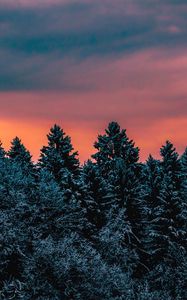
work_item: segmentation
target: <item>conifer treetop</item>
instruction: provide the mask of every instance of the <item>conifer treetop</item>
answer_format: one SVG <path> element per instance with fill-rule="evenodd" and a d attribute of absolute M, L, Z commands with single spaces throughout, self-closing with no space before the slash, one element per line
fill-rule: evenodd
<path fill-rule="evenodd" d="M 186 173 L 187 171 L 187 147 L 186 147 L 184 152 L 181 157 L 181 161 L 184 169 L 185 167 L 186 169 Z"/>
<path fill-rule="evenodd" d="M 161 147 L 160 151 L 161 157 L 162 155 L 162 160 L 161 164 L 165 172 L 165 175 L 169 175 L 169 177 L 172 173 L 176 175 L 177 175 L 177 173 L 181 171 L 181 162 L 179 158 L 179 155 L 173 145 L 170 141 L 166 141 L 166 144 Z"/>
<path fill-rule="evenodd" d="M 12 141 L 11 143 L 11 147 L 8 153 L 9 158 L 19 161 L 19 162 L 31 164 L 31 159 L 32 157 L 30 153 L 23 144 L 20 139 L 16 136 Z"/>
<path fill-rule="evenodd" d="M 119 124 L 116 122 L 113 122 L 109 123 L 108 128 L 104 131 L 107 132 L 103 135 L 99 135 L 98 137 L 98 141 L 95 142 L 94 147 L 99 151 L 93 155 L 91 156 L 99 163 L 100 163 L 118 158 L 122 158 L 125 162 L 129 164 L 137 162 L 139 158 L 139 151 L 138 147 L 135 147 L 135 143 L 127 137 L 125 129 L 121 129 Z"/>
<path fill-rule="evenodd" d="M 61 127 L 59 125 L 55 124 L 50 130 L 49 134 L 47 135 L 48 141 L 48 145 L 43 147 L 41 150 L 41 154 L 40 157 L 39 162 L 42 167 L 45 167 L 55 175 L 55 177 L 59 179 L 61 177 L 63 170 L 67 170 L 70 172 L 74 173 L 74 174 L 78 172 L 79 167 L 78 152 L 73 152 L 74 149 L 71 143 L 71 138 L 67 135 L 65 133 Z"/>

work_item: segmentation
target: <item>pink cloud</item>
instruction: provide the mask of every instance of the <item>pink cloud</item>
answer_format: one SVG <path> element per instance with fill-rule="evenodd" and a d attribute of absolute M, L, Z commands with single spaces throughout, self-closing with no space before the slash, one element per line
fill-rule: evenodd
<path fill-rule="evenodd" d="M 33 1 L 27 0 L 1 0 L 1 4 L 6 6 L 15 7 L 31 7 L 43 5 L 45 6 L 59 4 L 69 3 L 69 1 L 67 0 L 31 0 Z M 79 0 L 74 0 L 71 2 L 76 2 Z"/>
<path fill-rule="evenodd" d="M 65 61 L 68 66 L 65 72 L 65 80 L 59 71 L 65 64 L 60 61 L 54 66 L 51 62 L 45 69 L 44 75 L 51 71 L 58 87 L 61 83 L 70 85 L 71 81 L 79 89 L 38 92 L 0 92 L 0 127 L 1 137 L 8 148 L 9 140 L 18 134 L 34 154 L 34 158 L 38 157 L 39 150 L 46 141 L 45 136 L 51 126 L 57 121 L 72 137 L 75 148 L 79 150 L 82 162 L 94 151 L 92 147 L 98 133 L 102 133 L 110 120 L 118 120 L 122 127 L 127 128 L 129 136 L 133 138 L 142 149 L 141 154 L 141 159 L 145 159 L 150 152 L 158 156 L 160 146 L 167 139 L 171 139 L 177 147 L 180 152 L 185 149 L 187 136 L 186 132 L 187 108 L 186 104 L 187 92 L 186 80 L 187 76 L 187 58 L 185 49 L 180 51 L 168 51 L 168 49 L 156 49 L 119 57 L 112 61 L 108 59 L 88 59 L 76 65 L 73 60 Z"/>

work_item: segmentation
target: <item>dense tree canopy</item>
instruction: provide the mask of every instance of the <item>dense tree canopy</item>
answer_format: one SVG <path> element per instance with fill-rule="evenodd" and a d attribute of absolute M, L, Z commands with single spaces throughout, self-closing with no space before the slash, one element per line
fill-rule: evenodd
<path fill-rule="evenodd" d="M 6 152 L 0 142 L 0 299 L 49 300 L 148 300 L 180 300 L 187 299 L 186 285 L 187 263 L 186 259 L 187 223 L 187 147 L 181 158 L 170 141 L 160 148 L 161 160 L 156 160 L 150 155 L 145 163 L 139 163 L 139 150 L 117 122 L 111 122 L 103 135 L 99 135 L 94 145 L 96 152 L 84 165 L 80 166 L 77 152 L 74 152 L 70 137 L 66 135 L 60 126 L 54 125 L 47 136 L 49 145 L 42 147 L 38 164 L 33 163 L 31 155 L 17 136 L 13 141 L 10 150 Z"/>

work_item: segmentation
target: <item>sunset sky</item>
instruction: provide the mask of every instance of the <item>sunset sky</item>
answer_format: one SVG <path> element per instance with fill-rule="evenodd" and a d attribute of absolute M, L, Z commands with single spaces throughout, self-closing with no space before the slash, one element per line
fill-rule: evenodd
<path fill-rule="evenodd" d="M 67 134 L 71 136 L 75 150 L 79 151 L 82 163 L 94 152 L 93 144 L 97 137 L 98 133 L 103 133 L 109 121 L 118 121 L 122 128 L 126 128 L 128 136 L 133 139 L 140 148 L 141 160 L 145 160 L 150 152 L 158 158 L 160 146 L 168 139 L 175 145 L 180 154 L 187 145 L 187 0 L 6 0 L 0 0 L 0 137 L 6 150 L 10 146 L 10 142 L 16 135 L 20 137 L 25 145 L 32 153 L 35 161 L 38 157 L 40 148 L 46 143 L 46 134 L 54 123 L 61 125 Z"/>

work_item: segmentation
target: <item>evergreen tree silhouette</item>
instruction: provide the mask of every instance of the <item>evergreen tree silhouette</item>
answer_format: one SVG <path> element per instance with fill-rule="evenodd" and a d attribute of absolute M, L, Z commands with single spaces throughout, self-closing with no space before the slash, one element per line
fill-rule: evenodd
<path fill-rule="evenodd" d="M 186 211 L 187 209 L 187 148 L 186 148 L 182 156 L 181 156 L 182 172 L 182 177 L 183 185 L 182 183 L 183 191 L 184 210 Z M 186 232 L 187 230 L 187 221 L 186 223 Z"/>
<path fill-rule="evenodd" d="M 140 256 L 143 249 L 141 243 L 143 215 L 142 216 L 143 210 L 142 185 L 139 179 L 140 167 L 138 163 L 139 155 L 139 149 L 134 146 L 134 142 L 127 137 L 126 130 L 121 129 L 118 123 L 114 122 L 110 122 L 104 135 L 98 135 L 98 141 L 94 145 L 98 152 L 92 156 L 96 160 L 96 164 L 101 172 L 102 176 L 112 185 L 114 195 L 112 209 L 117 218 L 122 215 L 119 210 L 123 210 L 123 222 L 126 221 L 126 232 L 123 238 L 125 243 L 135 251 L 138 256 Z"/>
<path fill-rule="evenodd" d="M 52 173 L 56 180 L 61 183 L 64 178 L 69 176 L 69 174 L 76 175 L 79 173 L 79 161 L 77 158 L 78 152 L 73 152 L 73 146 L 72 146 L 70 137 L 65 134 L 63 130 L 59 126 L 55 124 L 50 130 L 50 132 L 47 136 L 48 140 L 48 146 L 44 146 L 41 150 L 41 156 L 40 154 L 39 164 L 41 168 L 45 168 Z"/>
<path fill-rule="evenodd" d="M 82 178 L 86 193 L 82 200 L 83 205 L 86 209 L 88 221 L 92 225 L 92 229 L 93 229 L 95 233 L 97 232 L 106 224 L 109 211 L 114 203 L 114 194 L 112 185 L 103 178 L 100 173 L 96 165 L 93 162 L 89 161 L 84 165 L 82 172 Z"/>
<path fill-rule="evenodd" d="M 92 156 L 96 161 L 99 166 L 102 167 L 106 175 L 108 171 L 112 168 L 113 162 L 117 159 L 122 159 L 125 163 L 127 165 L 133 164 L 137 162 L 139 158 L 139 150 L 138 148 L 134 146 L 134 142 L 128 138 L 126 134 L 126 130 L 120 128 L 119 124 L 117 122 L 113 122 L 109 123 L 108 128 L 104 131 L 107 132 L 103 135 L 99 135 L 97 140 L 99 141 L 95 142 L 94 146 L 97 150 L 97 152 L 93 155 Z"/>
<path fill-rule="evenodd" d="M 16 162 L 20 163 L 26 166 L 32 166 L 32 162 L 31 159 L 32 157 L 30 153 L 25 147 L 21 141 L 18 137 L 16 137 L 12 140 L 11 145 L 11 147 L 9 151 L 8 152 L 8 157 L 12 160 Z"/>
<path fill-rule="evenodd" d="M 146 163 L 144 171 L 144 190 L 145 208 L 144 217 L 145 223 L 143 243 L 145 249 L 149 255 L 146 258 L 145 256 L 146 262 L 150 269 L 154 267 L 158 263 L 160 256 L 160 241 L 156 231 L 159 227 L 159 224 L 157 224 L 157 220 L 155 214 L 158 208 L 163 209 L 160 205 L 160 196 L 161 188 L 163 177 L 163 172 L 159 161 L 155 159 L 150 155 Z"/>
<path fill-rule="evenodd" d="M 185 229 L 186 219 L 183 199 L 182 195 L 181 164 L 176 151 L 172 144 L 168 140 L 165 145 L 160 150 L 162 158 L 161 165 L 161 171 L 163 174 L 161 175 L 162 181 L 160 182 L 159 174 L 157 172 L 155 180 L 159 182 L 159 188 L 155 187 L 154 190 L 156 196 L 156 200 L 153 204 L 153 208 L 151 214 L 152 219 L 150 222 L 151 226 L 149 234 L 152 238 L 151 245 L 152 250 L 152 254 L 156 256 L 158 260 L 157 263 L 169 261 L 172 263 L 175 263 L 175 259 L 173 255 L 174 251 L 179 251 L 180 247 L 184 246 L 185 236 Z M 151 200 L 154 200 L 154 197 L 152 196 Z"/>
<path fill-rule="evenodd" d="M 78 153 L 73 151 L 73 146 L 72 146 L 70 137 L 65 134 L 63 130 L 56 124 L 50 129 L 50 133 L 47 135 L 48 139 L 48 146 L 44 146 L 41 151 L 39 162 L 40 169 L 45 170 L 50 174 L 51 174 L 60 187 L 62 200 L 61 198 L 62 207 L 51 211 L 49 218 L 53 219 L 54 217 L 53 223 L 58 225 L 56 228 L 58 227 L 58 232 L 77 231 L 81 232 L 86 225 L 85 224 L 86 221 L 84 209 L 81 205 L 81 197 L 79 183 L 80 172 L 79 165 L 79 161 L 77 158 Z M 54 213 L 57 216 L 53 217 Z M 50 176 L 46 173 L 47 177 Z M 58 219 L 58 222 L 54 221 Z"/>
<path fill-rule="evenodd" d="M 181 157 L 182 170 L 182 174 L 184 183 L 184 187 L 187 193 L 187 147 Z"/>
<path fill-rule="evenodd" d="M 26 300 L 37 299 L 63 299 L 112 300 L 127 299 L 146 300 L 150 299 L 169 300 L 187 299 L 186 285 L 187 253 L 187 147 L 181 158 L 168 140 L 160 150 L 162 160 L 156 160 L 150 155 L 146 163 L 139 163 L 139 150 L 115 121 L 111 122 L 103 135 L 99 135 L 98 140 L 95 144 L 96 152 L 93 156 L 94 161 L 89 161 L 81 167 L 70 140 L 59 126 L 55 124 L 48 135 L 48 145 L 42 148 L 39 162 L 37 168 L 32 162 L 30 154 L 17 136 L 13 141 L 10 149 L 7 153 L 0 142 L 0 299 L 22 299 Z"/>

